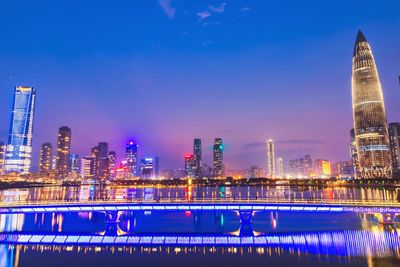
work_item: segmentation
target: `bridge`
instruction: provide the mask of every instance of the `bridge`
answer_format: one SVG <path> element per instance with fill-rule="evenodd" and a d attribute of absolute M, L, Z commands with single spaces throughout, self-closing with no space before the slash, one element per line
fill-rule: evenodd
<path fill-rule="evenodd" d="M 254 212 L 296 212 L 319 213 L 337 213 L 341 212 L 379 214 L 379 222 L 386 224 L 393 224 L 397 215 L 400 214 L 400 203 L 384 201 L 323 200 L 263 199 L 174 199 L 162 199 L 154 200 L 135 199 L 131 200 L 97 200 L 75 201 L 62 201 L 6 202 L 0 203 L 0 214 L 54 213 L 77 212 L 101 212 L 106 213 L 108 218 L 112 221 L 117 219 L 119 212 L 157 211 L 171 212 L 174 211 L 185 211 L 224 212 L 231 211 L 239 213 L 241 221 L 246 223 L 251 221 L 252 216 Z"/>

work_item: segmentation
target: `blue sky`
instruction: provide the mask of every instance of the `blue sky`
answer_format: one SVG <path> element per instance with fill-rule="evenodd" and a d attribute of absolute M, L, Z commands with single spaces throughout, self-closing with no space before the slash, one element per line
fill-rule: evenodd
<path fill-rule="evenodd" d="M 0 1 L 0 138 L 6 141 L 9 122 L 13 89 L 14 85 L 31 85 L 37 88 L 37 102 L 34 132 L 34 159 L 38 157 L 40 143 L 48 141 L 55 143 L 58 126 L 67 125 L 72 128 L 72 151 L 83 156 L 99 141 L 108 141 L 121 157 L 125 141 L 133 139 L 140 144 L 140 157 L 159 155 L 162 169 L 183 166 L 183 154 L 192 150 L 192 139 L 197 136 L 203 139 L 205 157 L 208 162 L 211 156 L 211 144 L 214 137 L 222 137 L 226 145 L 225 161 L 228 168 L 245 168 L 251 165 L 265 166 L 265 139 L 276 139 L 276 152 L 287 160 L 309 153 L 315 158 L 326 158 L 334 161 L 348 159 L 349 130 L 352 126 L 351 97 L 351 57 L 357 31 L 361 29 L 372 46 L 383 87 L 389 121 L 400 121 L 400 88 L 398 78 L 400 74 L 400 1 L 394 1 L 209 1 L 159 0 L 104 1 L 98 0 L 76 1 Z"/>

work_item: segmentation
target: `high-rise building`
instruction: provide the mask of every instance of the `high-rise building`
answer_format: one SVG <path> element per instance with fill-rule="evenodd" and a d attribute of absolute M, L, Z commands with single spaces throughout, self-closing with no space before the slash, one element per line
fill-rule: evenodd
<path fill-rule="evenodd" d="M 47 174 L 51 172 L 52 168 L 52 144 L 48 142 L 41 144 L 40 151 L 39 168 L 39 172 L 42 174 Z"/>
<path fill-rule="evenodd" d="M 350 135 L 351 139 L 350 146 L 350 154 L 352 162 L 353 168 L 354 177 L 359 179 L 359 175 L 358 171 L 360 170 L 359 165 L 357 149 L 355 134 L 355 132 L 354 128 L 350 130 Z"/>
<path fill-rule="evenodd" d="M 138 173 L 137 169 L 138 151 L 138 146 L 135 142 L 131 141 L 127 144 L 126 145 L 125 154 L 125 158 L 127 162 L 127 164 L 128 172 L 129 172 L 133 175 L 137 175 Z"/>
<path fill-rule="evenodd" d="M 275 166 L 275 151 L 274 144 L 272 139 L 268 139 L 266 143 L 267 147 L 267 177 L 270 178 L 275 178 L 276 171 Z"/>
<path fill-rule="evenodd" d="M 95 175 L 95 166 L 96 158 L 91 156 L 86 156 L 81 159 L 81 177 L 87 179 L 93 179 Z"/>
<path fill-rule="evenodd" d="M 97 146 L 95 146 L 91 148 L 91 157 L 95 158 L 94 159 L 94 163 L 93 176 L 98 179 L 100 176 L 100 154 L 99 147 Z"/>
<path fill-rule="evenodd" d="M 6 146 L 5 146 L 4 142 L 0 141 L 0 174 L 3 174 L 4 170 L 4 164 L 5 154 L 5 150 Z"/>
<path fill-rule="evenodd" d="M 216 138 L 214 139 L 213 152 L 213 173 L 215 177 L 223 177 L 224 173 L 223 158 L 223 146 L 222 139 L 220 138 Z"/>
<path fill-rule="evenodd" d="M 316 159 L 314 162 L 314 170 L 317 177 L 330 177 L 332 173 L 331 170 L 331 165 L 329 161 L 328 160 L 320 159 Z"/>
<path fill-rule="evenodd" d="M 69 159 L 71 143 L 71 129 L 65 126 L 63 126 L 59 128 L 57 141 L 57 149 L 56 170 L 57 174 L 59 178 L 64 178 L 68 177 L 69 167 Z"/>
<path fill-rule="evenodd" d="M 184 165 L 185 173 L 186 177 L 191 177 L 191 178 L 195 177 L 195 172 L 196 168 L 195 167 L 196 165 L 195 158 L 194 154 L 185 154 L 184 157 Z"/>
<path fill-rule="evenodd" d="M 160 161 L 158 156 L 155 156 L 154 159 L 154 178 L 157 179 L 160 177 Z"/>
<path fill-rule="evenodd" d="M 80 164 L 79 155 L 77 154 L 70 154 L 69 159 L 69 172 L 72 174 L 76 174 L 80 173 Z"/>
<path fill-rule="evenodd" d="M 199 178 L 201 177 L 202 159 L 202 152 L 201 143 L 201 139 L 197 138 L 195 139 L 194 140 L 193 152 L 194 160 L 194 176 L 195 178 Z"/>
<path fill-rule="evenodd" d="M 98 158 L 97 156 L 98 164 L 98 172 L 99 178 L 104 179 L 105 179 L 109 178 L 110 174 L 110 167 L 109 150 L 109 146 L 107 142 L 99 142 L 97 147 L 98 149 Z"/>
<path fill-rule="evenodd" d="M 36 98 L 36 88 L 19 86 L 15 88 L 9 133 L 8 142 L 6 149 L 4 171 L 7 172 L 14 172 L 22 174 L 28 174 L 30 169 L 31 163 L 32 142 L 34 118 Z"/>
<path fill-rule="evenodd" d="M 359 163 L 357 172 L 360 178 L 391 178 L 392 174 L 391 157 L 389 149 L 389 139 L 385 109 L 383 95 L 378 73 L 374 58 L 370 46 L 362 32 L 359 31 L 356 39 L 353 56 L 352 65 L 352 102 L 354 122 L 355 136 Z"/>
<path fill-rule="evenodd" d="M 278 157 L 276 160 L 276 176 L 279 178 L 283 178 L 284 174 L 284 166 L 283 159 L 282 157 Z"/>
<path fill-rule="evenodd" d="M 394 176 L 399 177 L 400 175 L 400 123 L 396 122 L 397 123 L 390 123 L 389 126 L 390 148 L 391 150 L 392 165 L 392 168 Z"/>
<path fill-rule="evenodd" d="M 116 170 L 115 172 L 116 166 L 116 152 L 114 151 L 110 151 L 108 156 L 109 160 L 109 167 L 110 177 L 115 178 Z"/>
<path fill-rule="evenodd" d="M 140 164 L 140 175 L 142 179 L 150 179 L 154 178 L 154 159 L 150 157 L 148 158 L 141 159 Z"/>

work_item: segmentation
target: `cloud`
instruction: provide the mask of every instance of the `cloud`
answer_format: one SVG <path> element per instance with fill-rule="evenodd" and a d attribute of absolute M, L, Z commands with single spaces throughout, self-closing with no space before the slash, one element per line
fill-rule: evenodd
<path fill-rule="evenodd" d="M 254 143 L 249 143 L 244 145 L 243 148 L 246 149 L 250 149 L 254 148 L 265 147 L 266 145 L 266 143 L 262 142 L 252 142 Z"/>
<path fill-rule="evenodd" d="M 251 10 L 251 8 L 249 7 L 244 7 L 239 10 L 242 12 L 246 12 Z"/>
<path fill-rule="evenodd" d="M 210 5 L 209 8 L 212 12 L 217 13 L 223 13 L 225 10 L 226 3 L 222 3 L 221 5 L 217 6 Z"/>
<path fill-rule="evenodd" d="M 205 19 L 206 18 L 211 16 L 211 13 L 208 11 L 201 11 L 203 12 L 198 12 L 197 15 L 200 19 L 201 20 Z"/>
<path fill-rule="evenodd" d="M 170 18 L 174 18 L 176 11 L 176 9 L 171 6 L 171 0 L 159 0 L 159 4 L 160 6 L 163 10 L 166 15 Z"/>

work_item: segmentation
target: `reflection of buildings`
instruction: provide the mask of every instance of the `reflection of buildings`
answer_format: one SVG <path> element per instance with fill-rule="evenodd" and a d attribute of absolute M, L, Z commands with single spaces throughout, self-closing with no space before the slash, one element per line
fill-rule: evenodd
<path fill-rule="evenodd" d="M 356 176 L 359 178 L 391 178 L 392 174 L 391 157 L 389 149 L 389 139 L 385 109 L 383 95 L 378 73 L 373 54 L 369 44 L 361 31 L 359 31 L 355 43 L 352 64 L 352 100 L 356 145 L 359 163 Z"/>
<path fill-rule="evenodd" d="M 9 133 L 8 143 L 6 149 L 4 170 L 7 172 L 14 172 L 24 174 L 28 174 L 30 169 L 31 163 L 32 141 L 34 116 L 36 96 L 36 90 L 31 87 L 26 87 L 20 86 L 15 88 Z"/>

